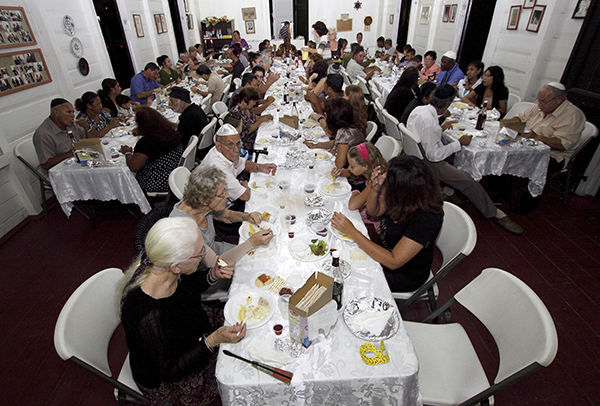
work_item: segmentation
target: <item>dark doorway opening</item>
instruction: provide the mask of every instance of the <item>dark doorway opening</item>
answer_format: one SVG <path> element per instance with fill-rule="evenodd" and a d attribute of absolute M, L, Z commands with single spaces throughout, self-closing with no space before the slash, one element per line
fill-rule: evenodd
<path fill-rule="evenodd" d="M 269 12 L 270 17 L 269 21 L 270 31 L 270 39 L 273 39 L 271 40 L 278 38 L 277 36 L 276 38 L 273 28 L 274 21 L 273 10 L 274 10 L 273 5 L 273 0 L 269 0 L 269 6 L 270 14 Z"/>
<path fill-rule="evenodd" d="M 178 53 L 187 52 L 182 26 L 180 14 L 178 6 L 177 0 L 170 0 L 168 1 L 172 22 L 174 29 L 174 34 L 178 50 Z M 176 61 L 179 57 L 179 55 L 172 55 L 171 58 Z"/>
<path fill-rule="evenodd" d="M 294 39 L 301 35 L 305 38 L 305 42 L 310 40 L 309 33 L 308 10 L 308 0 L 293 0 L 294 26 Z"/>
<path fill-rule="evenodd" d="M 470 62 L 476 60 L 481 60 L 484 52 L 496 4 L 496 0 L 471 0 L 469 3 L 466 16 L 466 20 L 458 52 L 458 64 L 462 71 L 465 72 Z"/>
<path fill-rule="evenodd" d="M 134 70 L 122 25 L 117 5 L 115 0 L 94 0 L 94 5 L 107 49 L 111 63 L 116 79 L 123 88 L 128 88 L 131 80 L 135 73 Z"/>
<path fill-rule="evenodd" d="M 409 24 L 409 20 L 411 5 L 411 0 L 402 0 L 400 13 L 399 17 L 397 39 L 397 44 L 402 46 L 406 45 L 407 41 L 407 37 Z"/>

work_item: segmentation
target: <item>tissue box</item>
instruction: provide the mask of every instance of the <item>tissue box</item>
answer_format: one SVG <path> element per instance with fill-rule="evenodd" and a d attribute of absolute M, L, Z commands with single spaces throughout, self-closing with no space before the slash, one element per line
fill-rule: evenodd
<path fill-rule="evenodd" d="M 104 160 L 104 156 L 101 144 L 99 138 L 87 138 L 73 144 L 73 148 L 75 149 L 77 156 L 78 162 L 84 163 L 88 160 L 94 158 L 95 153 L 99 153 L 98 157 Z"/>
<path fill-rule="evenodd" d="M 318 326 L 310 326 L 311 321 L 316 322 L 311 320 L 309 316 L 313 315 L 332 300 L 333 284 L 334 280 L 329 276 L 322 273 L 315 273 L 309 277 L 308 281 L 298 290 L 291 297 L 289 303 L 289 318 L 290 338 L 302 344 L 308 348 L 315 337 L 310 335 L 310 331 L 318 331 Z M 319 285 L 326 288 L 325 292 L 307 310 L 296 307 L 314 285 Z"/>
<path fill-rule="evenodd" d="M 284 115 L 283 117 L 279 118 L 279 122 L 281 122 L 295 129 L 299 129 L 299 120 L 298 116 L 296 116 Z"/>

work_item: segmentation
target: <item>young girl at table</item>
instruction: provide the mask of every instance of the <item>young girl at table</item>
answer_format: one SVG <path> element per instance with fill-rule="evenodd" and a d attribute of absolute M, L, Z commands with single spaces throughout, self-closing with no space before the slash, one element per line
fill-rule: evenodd
<path fill-rule="evenodd" d="M 383 176 L 378 168 L 371 173 L 370 193 L 367 199 L 367 210 L 370 215 L 381 215 L 380 245 L 371 241 L 355 228 L 352 222 L 341 213 L 335 212 L 332 220 L 332 226 L 351 237 L 368 255 L 382 265 L 388 283 L 392 292 L 408 292 L 416 290 L 425 283 L 428 278 L 433 260 L 435 241 L 443 223 L 443 202 L 439 183 L 431 171 L 423 161 L 411 156 L 398 156 L 389 161 L 387 171 Z"/>

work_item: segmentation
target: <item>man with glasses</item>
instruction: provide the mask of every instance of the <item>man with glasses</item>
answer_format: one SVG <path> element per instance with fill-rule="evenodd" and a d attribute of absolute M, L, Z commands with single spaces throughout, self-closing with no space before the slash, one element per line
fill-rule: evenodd
<path fill-rule="evenodd" d="M 236 178 L 240 173 L 244 172 L 248 173 L 259 172 L 270 174 L 274 174 L 276 170 L 277 166 L 271 163 L 259 164 L 240 157 L 241 141 L 239 132 L 231 124 L 224 124 L 217 132 L 215 136 L 215 146 L 210 150 L 201 164 L 201 166 L 212 165 L 222 170 L 226 175 L 227 192 L 229 195 L 229 201 L 227 207 L 233 210 L 243 211 L 244 206 L 244 202 L 250 199 L 251 191 L 246 180 L 241 182 Z"/>
<path fill-rule="evenodd" d="M 538 92 L 536 105 L 528 109 L 511 119 L 503 120 L 503 124 L 514 122 L 525 122 L 527 127 L 531 130 L 528 137 L 547 144 L 551 148 L 549 165 L 547 178 L 563 169 L 566 163 L 579 145 L 579 140 L 582 132 L 585 127 L 586 117 L 582 111 L 566 99 L 566 88 L 561 83 L 551 82 L 546 85 Z M 525 215 L 531 213 L 539 203 L 541 196 L 534 198 L 527 192 L 519 203 L 515 211 L 519 214 Z"/>

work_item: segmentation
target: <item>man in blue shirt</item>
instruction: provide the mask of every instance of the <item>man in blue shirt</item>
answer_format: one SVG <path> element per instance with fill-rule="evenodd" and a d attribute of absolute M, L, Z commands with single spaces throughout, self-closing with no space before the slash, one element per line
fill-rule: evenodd
<path fill-rule="evenodd" d="M 456 63 L 457 56 L 455 52 L 451 51 L 447 51 L 442 57 L 440 66 L 442 70 L 436 79 L 436 84 L 439 86 L 443 84 L 448 84 L 456 86 L 461 79 L 464 79 L 465 75 L 464 74 Z"/>
<path fill-rule="evenodd" d="M 144 70 L 133 77 L 130 83 L 131 100 L 138 102 L 142 105 L 146 105 L 149 98 L 162 89 L 162 87 L 156 80 L 159 75 L 159 67 L 155 63 L 151 62 L 145 66 Z"/>

